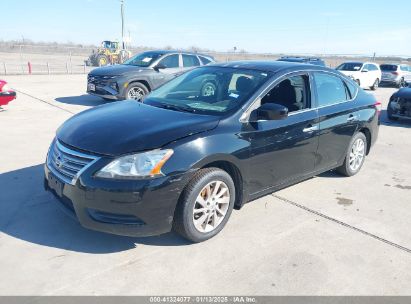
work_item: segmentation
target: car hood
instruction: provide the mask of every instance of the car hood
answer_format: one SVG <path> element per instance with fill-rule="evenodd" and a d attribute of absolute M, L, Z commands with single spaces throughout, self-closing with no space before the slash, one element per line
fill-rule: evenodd
<path fill-rule="evenodd" d="M 404 98 L 411 99 L 411 88 L 403 88 L 401 89 L 395 93 L 394 93 L 392 97 L 395 98 Z"/>
<path fill-rule="evenodd" d="M 89 75 L 98 76 L 113 76 L 122 75 L 130 73 L 139 73 L 147 71 L 152 69 L 145 67 L 140 67 L 131 65 L 127 65 L 119 64 L 121 65 L 116 65 L 100 67 L 92 70 Z"/>
<path fill-rule="evenodd" d="M 175 140 L 213 129 L 218 125 L 219 120 L 218 116 L 201 115 L 158 108 L 133 101 L 122 101 L 111 104 L 100 106 L 83 112 L 74 116 L 65 122 L 57 131 L 57 138 L 64 143 L 78 149 L 95 153 L 114 156 L 135 152 L 159 148 Z"/>

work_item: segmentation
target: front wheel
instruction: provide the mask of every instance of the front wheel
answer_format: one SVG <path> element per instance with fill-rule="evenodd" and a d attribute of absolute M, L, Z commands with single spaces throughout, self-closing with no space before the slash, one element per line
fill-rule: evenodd
<path fill-rule="evenodd" d="M 364 163 L 367 149 L 367 140 L 364 134 L 360 132 L 354 135 L 350 142 L 343 165 L 338 168 L 337 167 L 337 171 L 343 175 L 348 177 L 356 175 L 360 170 Z"/>
<path fill-rule="evenodd" d="M 204 241 L 215 236 L 223 229 L 229 218 L 233 209 L 235 198 L 235 186 L 233 180 L 227 172 L 217 168 L 208 168 L 200 170 L 187 186 L 176 208 L 173 225 L 173 229 L 179 234 L 185 238 L 195 243 Z"/>
<path fill-rule="evenodd" d="M 137 101 L 142 101 L 143 97 L 149 93 L 149 91 L 147 87 L 141 83 L 137 82 L 138 83 L 134 83 L 130 84 L 125 93 L 125 99 L 133 99 Z"/>

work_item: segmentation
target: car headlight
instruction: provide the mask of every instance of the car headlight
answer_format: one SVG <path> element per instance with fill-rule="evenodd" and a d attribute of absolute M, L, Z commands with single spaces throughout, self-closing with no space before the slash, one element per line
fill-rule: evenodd
<path fill-rule="evenodd" d="M 7 85 L 9 84 L 4 84 L 1 90 L 0 91 L 6 92 L 11 90 L 11 88 Z"/>
<path fill-rule="evenodd" d="M 130 179 L 139 178 L 156 177 L 162 175 L 161 168 L 173 154 L 173 150 L 168 149 L 166 150 L 157 150 L 129 155 L 117 158 L 103 168 L 95 174 L 96 177 L 118 179 Z"/>

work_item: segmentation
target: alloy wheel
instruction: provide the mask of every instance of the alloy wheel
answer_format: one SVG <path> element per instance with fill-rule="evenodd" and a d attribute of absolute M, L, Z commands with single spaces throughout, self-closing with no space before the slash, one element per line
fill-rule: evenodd
<path fill-rule="evenodd" d="M 143 96 L 144 98 L 145 93 L 144 90 L 138 87 L 134 87 L 129 90 L 127 95 L 128 99 L 141 100 Z"/>
<path fill-rule="evenodd" d="M 357 171 L 360 167 L 362 164 L 365 154 L 365 143 L 362 138 L 358 138 L 354 143 L 351 148 L 350 156 L 349 157 L 349 165 L 351 170 L 353 171 Z"/>
<path fill-rule="evenodd" d="M 213 84 L 209 83 L 205 85 L 202 90 L 202 96 L 208 97 L 210 96 L 214 96 L 215 94 L 215 86 Z"/>
<path fill-rule="evenodd" d="M 199 232 L 206 233 L 213 231 L 221 224 L 225 217 L 229 208 L 230 200 L 230 194 L 228 186 L 223 181 L 212 181 L 205 186 L 200 192 L 195 201 L 193 211 L 193 222 L 195 227 Z"/>

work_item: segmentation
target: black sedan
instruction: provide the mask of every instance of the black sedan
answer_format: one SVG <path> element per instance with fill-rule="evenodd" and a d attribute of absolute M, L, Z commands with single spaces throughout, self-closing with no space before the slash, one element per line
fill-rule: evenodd
<path fill-rule="evenodd" d="M 45 187 L 54 193 L 64 207 L 85 227 L 110 233 L 133 236 L 145 236 L 165 233 L 173 229 L 189 240 L 199 242 L 211 238 L 223 229 L 233 209 L 240 209 L 244 203 L 334 168 L 347 177 L 359 172 L 378 135 L 379 115 L 378 104 L 372 95 L 367 94 L 352 81 L 336 71 L 320 66 L 282 62 L 233 62 L 224 64 L 201 67 L 179 76 L 148 95 L 143 102 L 127 101 L 101 106 L 83 112 L 71 118 L 60 127 L 48 153 L 45 169 Z M 215 90 L 204 95 L 203 83 L 212 84 Z"/>

